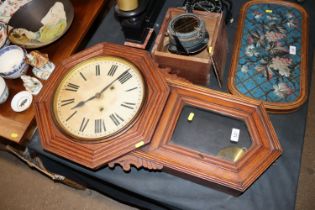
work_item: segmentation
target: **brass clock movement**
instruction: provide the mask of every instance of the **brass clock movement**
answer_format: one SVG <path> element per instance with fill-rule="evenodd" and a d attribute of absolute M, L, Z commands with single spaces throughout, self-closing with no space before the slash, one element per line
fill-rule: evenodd
<path fill-rule="evenodd" d="M 145 51 L 108 43 L 102 43 L 83 51 L 67 59 L 58 66 L 38 97 L 35 104 L 36 112 L 36 117 L 42 144 L 44 149 L 91 168 L 97 168 L 112 160 L 149 143 L 160 117 L 169 94 L 169 89 L 165 80 L 159 72 L 150 55 Z"/>

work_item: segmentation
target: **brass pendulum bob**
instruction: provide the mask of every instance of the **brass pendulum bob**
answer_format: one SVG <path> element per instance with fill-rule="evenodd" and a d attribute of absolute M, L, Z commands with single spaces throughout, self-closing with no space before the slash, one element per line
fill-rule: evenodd
<path fill-rule="evenodd" d="M 234 146 L 230 147 L 226 147 L 222 149 L 218 152 L 217 157 L 234 162 L 236 162 L 241 159 L 246 152 L 247 150 L 246 148 L 242 148 Z"/>

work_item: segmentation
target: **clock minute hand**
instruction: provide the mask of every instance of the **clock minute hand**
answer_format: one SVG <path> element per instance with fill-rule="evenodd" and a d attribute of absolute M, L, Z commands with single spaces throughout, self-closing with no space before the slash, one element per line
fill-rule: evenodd
<path fill-rule="evenodd" d="M 130 69 L 128 69 L 125 71 L 115 79 L 109 84 L 100 91 L 99 94 L 101 94 L 105 91 L 115 82 L 121 78 L 126 74 L 127 74 Z"/>
<path fill-rule="evenodd" d="M 71 110 L 74 109 L 84 106 L 86 102 L 90 101 L 98 97 L 105 91 L 115 82 L 124 76 L 130 69 L 128 69 L 125 71 L 119 76 L 109 84 L 105 87 L 99 92 L 95 94 L 95 95 L 84 101 L 80 101 L 77 105 L 71 108 Z"/>

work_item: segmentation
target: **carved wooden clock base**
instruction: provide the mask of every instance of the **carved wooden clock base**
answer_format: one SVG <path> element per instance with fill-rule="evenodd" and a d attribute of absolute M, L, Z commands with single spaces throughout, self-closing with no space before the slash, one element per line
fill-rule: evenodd
<path fill-rule="evenodd" d="M 145 169 L 154 170 L 158 171 L 163 169 L 163 164 L 159 163 L 155 161 L 150 160 L 138 157 L 138 156 L 132 154 L 128 154 L 124 156 L 113 161 L 107 164 L 110 168 L 114 168 L 116 164 L 120 165 L 123 169 L 125 171 L 130 171 L 132 166 L 138 169 L 145 168 Z"/>

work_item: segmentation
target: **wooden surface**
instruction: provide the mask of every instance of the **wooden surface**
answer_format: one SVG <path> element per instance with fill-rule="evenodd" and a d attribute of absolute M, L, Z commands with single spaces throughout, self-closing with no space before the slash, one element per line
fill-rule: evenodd
<path fill-rule="evenodd" d="M 35 103 L 36 117 L 41 143 L 44 149 L 89 168 L 96 169 L 125 154 L 149 143 L 157 125 L 169 94 L 169 89 L 165 80 L 159 72 L 157 66 L 148 52 L 130 47 L 108 43 L 101 43 L 72 56 L 63 62 L 57 68 L 38 97 Z M 110 137 L 101 139 L 93 143 L 79 141 L 74 137 L 70 137 L 59 129 L 55 122 L 53 114 L 51 110 L 53 101 L 54 91 L 58 86 L 60 81 L 68 70 L 83 61 L 96 56 L 111 56 L 123 58 L 132 63 L 137 67 L 142 74 L 146 87 L 146 98 L 141 110 L 136 118 L 131 125 L 122 131 Z"/>
<path fill-rule="evenodd" d="M 232 57 L 231 66 L 228 79 L 228 89 L 232 94 L 241 96 L 246 98 L 250 98 L 249 97 L 240 93 L 234 84 L 235 77 L 238 66 L 238 60 L 240 52 L 241 47 L 241 43 L 247 10 L 253 5 L 258 4 L 276 4 L 294 8 L 301 12 L 303 18 L 302 23 L 302 41 L 301 52 L 302 50 L 300 69 L 301 69 L 300 76 L 300 95 L 298 99 L 292 102 L 286 103 L 262 101 L 269 112 L 274 113 L 286 113 L 294 111 L 302 105 L 304 104 L 307 99 L 308 95 L 308 80 L 307 76 L 308 60 L 308 47 L 309 43 L 308 34 L 308 15 L 305 9 L 301 6 L 297 4 L 280 0 L 266 1 L 268 0 L 255 0 L 245 3 L 241 10 L 237 29 Z"/>
<path fill-rule="evenodd" d="M 203 85 L 207 85 L 210 80 L 210 72 L 212 65 L 208 48 L 206 48 L 198 54 L 187 56 L 170 53 L 167 48 L 169 44 L 169 38 L 166 34 L 168 25 L 171 19 L 180 14 L 184 13 L 184 10 L 177 8 L 170 8 L 167 12 L 159 33 L 153 46 L 152 53 L 155 60 L 161 67 L 168 67 L 172 68 L 172 73 L 187 79 L 196 84 Z M 221 76 L 224 69 L 227 50 L 227 38 L 224 25 L 224 20 L 222 14 L 197 11 L 194 11 L 204 22 L 209 35 L 208 47 L 212 47 L 213 51 L 213 57 L 216 61 L 218 72 Z"/>
<path fill-rule="evenodd" d="M 243 192 L 281 155 L 282 149 L 274 129 L 263 105 L 259 102 L 252 100 L 247 100 L 224 93 L 172 79 L 168 79 L 168 83 L 171 89 L 171 93 L 168 100 L 159 124 L 151 142 L 148 146 L 118 159 L 110 163 L 111 168 L 116 164 L 120 165 L 126 170 L 130 169 L 131 165 L 139 168 L 143 167 L 153 170 L 162 168 L 170 171 L 174 173 L 206 185 L 219 185 L 239 191 Z M 212 111 L 221 115 L 244 121 L 248 128 L 252 142 L 251 146 L 242 158 L 238 161 L 234 163 L 199 151 L 172 143 L 172 137 L 181 111 L 185 105 L 193 106 L 198 108 Z"/>
<path fill-rule="evenodd" d="M 50 45 L 39 49 L 41 52 L 48 53 L 50 60 L 56 64 L 57 64 L 62 60 L 70 56 L 74 52 L 81 42 L 98 13 L 100 12 L 106 0 L 95 0 L 91 1 L 79 0 L 72 0 L 73 6 L 74 6 L 75 16 L 72 24 L 66 34 L 58 40 Z M 0 137 L 3 137 L 8 140 L 18 143 L 22 143 L 23 138 L 25 133 L 31 124 L 34 120 L 35 112 L 33 105 L 28 110 L 21 113 L 16 113 L 12 111 L 10 104 L 12 97 L 18 92 L 24 89 L 22 82 L 19 78 L 14 80 L 6 80 L 9 87 L 10 94 L 9 98 L 6 103 L 0 105 Z M 30 68 L 27 74 L 32 74 Z"/>

